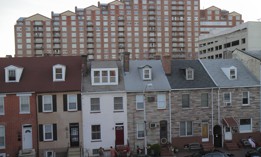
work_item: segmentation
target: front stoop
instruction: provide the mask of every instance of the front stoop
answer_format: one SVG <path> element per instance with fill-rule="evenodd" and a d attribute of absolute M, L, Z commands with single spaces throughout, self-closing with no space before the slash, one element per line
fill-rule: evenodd
<path fill-rule="evenodd" d="M 205 143 L 206 142 L 202 143 L 202 147 L 204 151 L 210 151 L 214 150 L 214 145 L 211 143 L 209 142 Z"/>
<path fill-rule="evenodd" d="M 68 150 L 67 157 L 81 157 L 81 149 L 79 148 L 69 148 Z"/>
<path fill-rule="evenodd" d="M 161 147 L 161 152 L 160 156 L 164 156 L 165 157 L 169 156 L 173 156 L 173 153 L 168 149 L 170 148 L 164 147 L 162 149 Z"/>
<path fill-rule="evenodd" d="M 225 141 L 224 145 L 227 150 L 239 150 L 239 147 L 237 143 L 230 141 L 226 142 Z"/>
<path fill-rule="evenodd" d="M 36 153 L 34 149 L 26 149 L 24 150 L 20 150 L 19 153 L 18 157 L 36 157 Z"/>

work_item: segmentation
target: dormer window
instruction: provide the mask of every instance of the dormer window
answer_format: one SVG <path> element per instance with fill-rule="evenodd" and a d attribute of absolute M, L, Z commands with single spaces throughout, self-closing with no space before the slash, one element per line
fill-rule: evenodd
<path fill-rule="evenodd" d="M 236 79 L 236 69 L 230 69 L 230 79 L 232 80 Z"/>
<path fill-rule="evenodd" d="M 151 80 L 152 79 L 151 74 L 151 68 L 147 67 L 146 66 L 143 70 L 143 80 Z"/>
<path fill-rule="evenodd" d="M 53 81 L 65 81 L 65 75 L 66 67 L 64 65 L 56 64 L 58 65 L 54 65 L 53 68 Z"/>
<path fill-rule="evenodd" d="M 91 70 L 92 76 L 91 74 L 92 80 L 92 85 L 118 85 L 118 69 L 114 68 L 109 68 L 111 69 L 93 69 Z"/>
<path fill-rule="evenodd" d="M 186 80 L 194 80 L 194 69 L 190 68 L 187 68 L 186 71 Z"/>
<path fill-rule="evenodd" d="M 229 80 L 236 80 L 237 78 L 237 68 L 233 66 L 232 66 L 228 68 L 222 68 L 222 70 Z"/>
<path fill-rule="evenodd" d="M 11 65 L 5 68 L 5 82 L 19 82 L 22 74 L 23 68 L 14 66 L 12 65 Z"/>

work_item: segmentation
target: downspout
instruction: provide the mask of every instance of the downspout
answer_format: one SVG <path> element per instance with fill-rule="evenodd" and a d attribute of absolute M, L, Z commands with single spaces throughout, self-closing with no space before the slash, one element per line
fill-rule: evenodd
<path fill-rule="evenodd" d="M 218 124 L 221 125 L 220 120 L 220 88 L 218 88 Z"/>
<path fill-rule="evenodd" d="M 172 119 L 171 115 L 172 111 L 171 113 L 171 90 L 169 90 L 169 142 L 172 143 L 172 134 L 171 129 L 172 131 L 171 127 L 172 129 L 172 124 L 171 117 Z"/>
<path fill-rule="evenodd" d="M 259 79 L 260 87 L 259 85 L 260 90 L 259 88 L 260 92 L 260 96 L 259 97 L 260 107 L 259 105 L 260 109 L 260 112 L 259 110 L 260 116 L 260 120 L 259 124 L 260 128 L 260 133 L 261 131 L 261 100 L 260 102 L 261 98 L 261 66 L 260 64 L 259 73 L 260 73 L 259 76 L 260 74 Z"/>
<path fill-rule="evenodd" d="M 213 100 L 213 87 L 211 90 L 211 109 L 212 107 L 211 112 L 211 124 L 212 132 L 211 130 L 212 136 L 212 143 L 214 146 L 214 134 L 213 130 L 214 126 L 213 127 L 214 123 L 213 121 L 214 117 L 213 119 L 214 115 L 214 110 L 213 112 L 214 108 L 213 110 L 214 105 Z"/>

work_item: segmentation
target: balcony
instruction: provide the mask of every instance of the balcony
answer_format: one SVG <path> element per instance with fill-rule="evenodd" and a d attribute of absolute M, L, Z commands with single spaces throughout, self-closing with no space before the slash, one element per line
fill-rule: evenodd
<path fill-rule="evenodd" d="M 87 53 L 90 54 L 94 54 L 94 50 L 92 49 L 88 49 L 87 47 Z"/>
<path fill-rule="evenodd" d="M 53 31 L 60 31 L 60 28 L 59 27 L 55 27 L 54 26 Z"/>
<path fill-rule="evenodd" d="M 43 49 L 43 44 L 36 44 L 34 48 L 39 50 Z"/>
<path fill-rule="evenodd" d="M 87 32 L 89 32 L 90 30 L 90 32 L 94 31 L 93 27 L 87 27 Z"/>
<path fill-rule="evenodd" d="M 124 38 L 120 38 L 119 37 L 118 42 L 125 42 L 125 39 Z"/>
<path fill-rule="evenodd" d="M 44 24 L 43 23 L 42 21 L 34 21 L 34 23 L 32 23 L 36 26 L 40 26 Z"/>
<path fill-rule="evenodd" d="M 149 19 L 147 20 L 151 21 L 155 21 L 156 19 L 154 16 L 153 17 L 149 17 Z"/>
<path fill-rule="evenodd" d="M 87 49 L 94 49 L 94 44 L 87 44 Z"/>
<path fill-rule="evenodd" d="M 124 22 L 118 22 L 118 26 L 124 26 Z"/>
<path fill-rule="evenodd" d="M 57 38 L 53 40 L 53 43 L 60 43 L 60 39 L 58 38 L 57 40 Z"/>
<path fill-rule="evenodd" d="M 43 37 L 43 33 L 34 33 L 34 37 L 38 38 L 36 37 L 41 38 Z"/>
<path fill-rule="evenodd" d="M 154 11 L 150 11 L 149 10 L 148 15 L 156 15 L 156 12 Z"/>
<path fill-rule="evenodd" d="M 118 36 L 120 37 L 124 37 L 124 33 L 119 33 Z"/>
<path fill-rule="evenodd" d="M 95 35 L 92 33 L 87 33 L 87 37 L 93 37 Z"/>
<path fill-rule="evenodd" d="M 93 23 L 91 22 L 87 22 L 87 26 L 93 26 Z"/>
<path fill-rule="evenodd" d="M 119 26 L 118 31 L 122 31 L 120 32 L 124 31 L 124 27 L 120 27 Z"/>
<path fill-rule="evenodd" d="M 118 19 L 118 21 L 124 21 L 124 16 L 119 16 Z"/>
<path fill-rule="evenodd" d="M 88 38 L 87 41 L 87 43 L 93 43 L 94 42 L 93 38 Z"/>
<path fill-rule="evenodd" d="M 60 44 L 54 44 L 53 47 L 53 49 L 60 49 L 61 48 Z"/>
<path fill-rule="evenodd" d="M 150 6 L 149 5 L 148 10 L 155 10 L 157 8 L 154 6 Z"/>
<path fill-rule="evenodd" d="M 125 44 L 119 44 L 118 46 L 120 49 L 125 48 Z"/>
<path fill-rule="evenodd" d="M 55 33 L 54 32 L 53 37 L 60 37 L 60 33 Z"/>
<path fill-rule="evenodd" d="M 34 27 L 34 31 L 43 31 L 43 27 Z"/>
<path fill-rule="evenodd" d="M 43 40 L 41 39 L 35 39 L 34 42 L 37 43 L 43 43 Z"/>
<path fill-rule="evenodd" d="M 156 23 L 154 22 L 149 22 L 148 25 L 151 26 L 156 26 Z"/>

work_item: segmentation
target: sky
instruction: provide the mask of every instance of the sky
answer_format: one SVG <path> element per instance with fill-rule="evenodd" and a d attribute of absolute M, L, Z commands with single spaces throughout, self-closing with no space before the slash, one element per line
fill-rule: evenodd
<path fill-rule="evenodd" d="M 5 57 L 6 55 L 10 55 L 14 56 L 15 49 L 14 36 L 14 26 L 16 22 L 19 17 L 28 17 L 38 13 L 47 17 L 51 19 L 51 12 L 57 13 L 61 13 L 68 10 L 75 12 L 75 7 L 80 8 L 85 8 L 91 5 L 97 6 L 99 0 L 1 0 L 0 5 L 0 57 Z M 228 10 L 226 11 L 232 12 L 234 11 L 242 14 L 244 22 L 251 21 L 258 21 L 259 18 L 261 22 L 261 14 L 258 14 L 260 8 L 259 3 L 260 5 L 260 0 L 200 0 L 200 8 L 205 9 L 211 6 L 215 6 L 221 9 Z M 100 0 L 101 3 L 108 3 L 114 0 Z"/>

